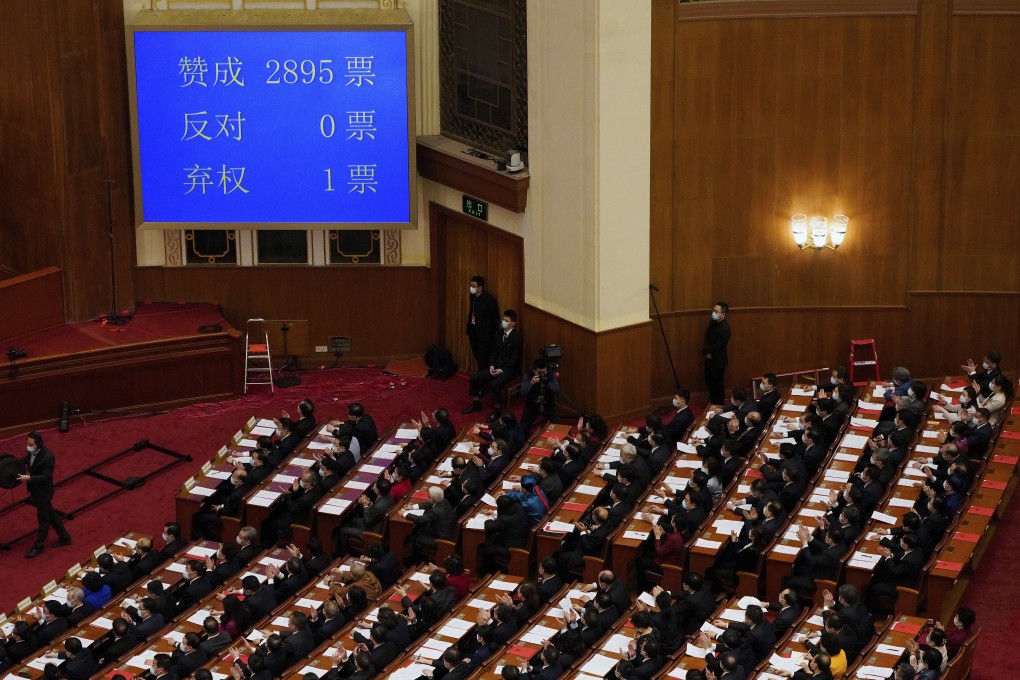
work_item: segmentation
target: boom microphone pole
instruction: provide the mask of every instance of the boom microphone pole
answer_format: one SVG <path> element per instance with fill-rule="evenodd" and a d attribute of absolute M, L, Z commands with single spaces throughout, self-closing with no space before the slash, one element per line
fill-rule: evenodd
<path fill-rule="evenodd" d="M 675 386 L 677 393 L 681 390 L 675 365 L 673 360 L 669 343 L 665 333 L 661 315 L 658 308 L 655 295 L 659 290 L 655 285 L 649 283 L 649 293 L 658 323 L 667 355 L 668 360 L 671 368 Z"/>

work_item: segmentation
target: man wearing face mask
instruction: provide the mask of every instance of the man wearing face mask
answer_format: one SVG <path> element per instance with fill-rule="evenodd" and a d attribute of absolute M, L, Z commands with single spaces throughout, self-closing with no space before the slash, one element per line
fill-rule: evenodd
<path fill-rule="evenodd" d="M 470 278 L 469 289 L 470 299 L 467 316 L 466 331 L 473 356 L 476 361 L 476 370 L 481 370 L 487 367 L 492 351 L 493 342 L 499 326 L 499 310 L 497 299 L 485 290 L 485 278 L 477 275 Z"/>
<path fill-rule="evenodd" d="M 984 357 L 980 366 L 971 359 L 961 366 L 972 380 L 976 380 L 979 384 L 980 388 L 980 394 L 987 398 L 991 393 L 990 384 L 992 380 L 1001 375 L 1001 370 L 999 365 L 1001 361 L 1001 353 L 995 350 L 989 350 Z"/>
<path fill-rule="evenodd" d="M 23 460 L 27 472 L 18 476 L 18 480 L 26 482 L 29 497 L 37 512 L 38 528 L 37 538 L 33 547 L 25 553 L 25 557 L 31 559 L 40 554 L 43 550 L 50 526 L 54 528 L 59 539 L 50 546 L 55 548 L 68 545 L 73 541 L 65 528 L 59 515 L 52 506 L 52 500 L 54 493 L 53 477 L 55 466 L 55 458 L 52 452 L 44 446 L 42 436 L 34 431 L 27 435 L 26 449 L 27 453 Z"/>
<path fill-rule="evenodd" d="M 516 328 L 518 316 L 514 310 L 509 309 L 504 311 L 500 324 L 501 330 L 495 337 L 490 360 L 487 365 L 474 374 L 470 380 L 469 393 L 473 399 L 472 404 L 461 412 L 465 414 L 481 411 L 481 399 L 487 389 L 491 390 L 494 410 L 491 419 L 494 420 L 499 417 L 501 408 L 501 390 L 520 374 L 523 343 L 520 332 Z"/>
<path fill-rule="evenodd" d="M 726 318 L 728 314 L 728 305 L 724 302 L 717 302 L 713 308 L 711 320 L 706 328 L 702 350 L 704 359 L 705 381 L 709 394 L 709 404 L 723 406 L 725 397 L 724 372 L 728 365 L 727 345 L 730 339 L 730 328 Z"/>

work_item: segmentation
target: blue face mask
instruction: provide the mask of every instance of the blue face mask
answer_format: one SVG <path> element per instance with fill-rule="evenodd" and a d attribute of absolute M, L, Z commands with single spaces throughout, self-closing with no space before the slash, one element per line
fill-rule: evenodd
<path fill-rule="evenodd" d="M 501 328 L 505 330 L 509 328 L 511 323 L 505 320 L 501 320 Z"/>

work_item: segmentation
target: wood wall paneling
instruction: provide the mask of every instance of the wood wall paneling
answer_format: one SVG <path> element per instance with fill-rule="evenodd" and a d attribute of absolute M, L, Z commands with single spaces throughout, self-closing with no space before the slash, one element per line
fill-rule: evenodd
<path fill-rule="evenodd" d="M 519 313 L 518 323 L 526 338 L 524 361 L 527 366 L 537 355 L 537 347 L 528 342 L 528 317 L 523 313 L 524 281 L 523 240 L 519 237 L 489 225 L 479 220 L 430 203 L 430 224 L 433 243 L 432 261 L 436 270 L 440 341 L 452 352 L 462 371 L 469 373 L 477 370 L 465 332 L 470 299 L 468 291 L 470 277 L 477 275 L 485 277 L 487 291 L 496 297 L 500 310 L 513 309 Z"/>
<path fill-rule="evenodd" d="M 224 315 L 236 328 L 243 330 L 248 318 L 308 320 L 310 345 L 326 345 L 330 335 L 351 336 L 352 352 L 344 358 L 348 365 L 385 362 L 392 358 L 407 358 L 421 355 L 426 347 L 439 341 L 435 287 L 432 270 L 424 267 L 276 267 L 140 267 L 135 269 L 134 284 L 140 299 L 159 301 L 216 301 L 222 306 Z M 305 357 L 304 366 L 331 365 L 333 357 L 328 354 Z M 282 347 L 272 347 L 274 355 L 282 352 Z"/>

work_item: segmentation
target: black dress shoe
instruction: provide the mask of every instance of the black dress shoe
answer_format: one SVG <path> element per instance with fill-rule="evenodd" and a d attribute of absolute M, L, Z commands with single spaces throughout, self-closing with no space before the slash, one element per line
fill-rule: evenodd
<path fill-rule="evenodd" d="M 58 538 L 58 540 L 52 543 L 51 546 L 53 548 L 57 548 L 69 545 L 72 543 L 72 539 L 68 534 L 67 536 Z"/>
<path fill-rule="evenodd" d="M 480 411 L 482 410 L 481 403 L 476 401 L 466 408 L 462 410 L 462 414 L 468 414 Z"/>
<path fill-rule="evenodd" d="M 35 546 L 25 553 L 25 558 L 31 559 L 39 555 L 44 549 L 40 546 Z"/>

